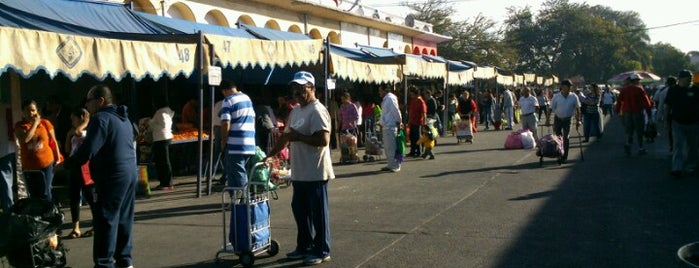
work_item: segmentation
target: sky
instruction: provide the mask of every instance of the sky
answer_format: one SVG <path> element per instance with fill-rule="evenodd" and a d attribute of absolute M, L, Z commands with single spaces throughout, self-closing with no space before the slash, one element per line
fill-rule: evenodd
<path fill-rule="evenodd" d="M 642 20 L 648 28 L 660 27 L 655 29 L 649 29 L 648 33 L 652 44 L 659 42 L 668 43 L 685 53 L 692 51 L 699 51 L 699 0 L 675 0 L 653 1 L 625 0 L 589 0 L 585 1 L 575 0 L 569 0 L 573 3 L 586 3 L 591 6 L 598 5 L 607 6 L 614 10 L 621 11 L 635 11 L 640 14 Z M 507 8 L 512 6 L 521 8 L 527 6 L 531 7 L 535 15 L 546 0 L 448 0 L 458 11 L 452 19 L 461 20 L 474 18 L 480 13 L 485 17 L 499 23 L 505 20 L 507 16 Z M 406 16 L 410 10 L 399 5 L 404 0 L 359 0 L 361 4 L 371 6 L 383 11 L 402 17 Z M 424 0 L 410 0 L 410 2 L 427 2 Z M 341 0 L 345 2 L 352 2 L 355 0 Z M 681 24 L 674 26 L 667 25 Z"/>

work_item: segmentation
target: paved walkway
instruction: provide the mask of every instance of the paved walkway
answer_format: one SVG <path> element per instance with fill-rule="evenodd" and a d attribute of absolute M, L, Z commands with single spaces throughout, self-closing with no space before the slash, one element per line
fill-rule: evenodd
<path fill-rule="evenodd" d="M 680 246 L 699 239 L 696 198 L 699 182 L 694 176 L 676 181 L 669 176 L 669 153 L 664 136 L 648 146 L 648 155 L 623 157 L 621 129 L 616 117 L 608 123 L 604 139 L 583 144 L 585 161 L 581 160 L 578 138 L 573 136 L 569 162 L 560 166 L 548 158 L 541 168 L 533 150 L 501 150 L 507 131 L 478 132 L 474 144 L 457 144 L 453 137 L 441 138 L 435 150 L 436 160 L 408 159 L 399 173 L 381 173 L 376 171 L 385 163 L 379 162 L 335 166 L 337 177 L 329 186 L 332 236 L 332 262 L 324 263 L 323 267 L 685 267 L 675 256 Z M 223 267 L 240 266 L 236 256 L 227 256 L 218 264 L 213 259 L 222 242 L 221 193 L 194 199 L 195 182 L 192 177 L 176 178 L 176 190 L 172 192 L 155 192 L 151 198 L 137 200 L 134 255 L 136 267 Z M 281 244 L 280 254 L 273 257 L 260 257 L 254 262 L 261 267 L 298 267 L 301 261 L 287 261 L 283 254 L 294 249 L 295 227 L 290 209 L 290 188 L 278 189 L 279 199 L 272 201 L 272 237 Z M 69 250 L 69 264 L 74 267 L 91 267 L 91 237 L 64 241 Z M 89 218 L 89 211 L 84 206 L 83 217 Z M 66 223 L 64 233 L 70 230 Z"/>

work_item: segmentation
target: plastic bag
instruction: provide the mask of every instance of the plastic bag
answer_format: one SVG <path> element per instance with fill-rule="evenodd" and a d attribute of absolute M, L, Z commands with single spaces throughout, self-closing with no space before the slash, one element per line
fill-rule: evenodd
<path fill-rule="evenodd" d="M 536 141 L 534 137 L 533 138 L 533 133 L 529 130 L 525 130 L 520 133 L 522 144 L 523 149 L 533 149 L 536 145 Z"/>
<path fill-rule="evenodd" d="M 276 190 L 278 186 L 270 181 L 270 171 L 269 167 L 264 166 L 260 166 L 254 169 L 248 179 L 252 182 L 260 182 L 265 183 L 266 181 L 268 187 L 265 189 L 257 189 L 257 192 L 261 192 L 265 190 Z M 257 163 L 264 161 L 266 155 L 259 146 L 256 146 L 255 153 L 249 160 L 246 169 L 249 171 L 254 168 Z M 258 186 L 254 188 L 259 188 Z"/>

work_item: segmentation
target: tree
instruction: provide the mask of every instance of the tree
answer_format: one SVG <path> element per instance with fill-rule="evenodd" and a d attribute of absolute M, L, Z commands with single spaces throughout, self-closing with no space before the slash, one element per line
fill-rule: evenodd
<path fill-rule="evenodd" d="M 555 73 L 562 77 L 568 77 L 580 75 L 592 82 L 602 82 L 617 72 L 639 69 L 650 70 L 651 60 L 647 34 L 643 23 L 635 12 L 618 12 L 602 6 L 590 6 L 586 4 L 572 3 L 567 0 L 548 0 L 541 11 L 535 15 L 527 8 L 518 10 L 511 9 L 505 24 L 504 41 L 515 50 L 517 57 L 516 70 L 529 70 L 539 73 Z"/>
<path fill-rule="evenodd" d="M 652 62 L 653 69 L 656 74 L 664 76 L 672 75 L 676 75 L 679 70 L 686 69 L 693 69 L 688 56 L 678 49 L 667 43 L 658 43 L 651 46 L 652 54 L 653 55 Z"/>
<path fill-rule="evenodd" d="M 471 20 L 457 21 L 453 21 L 450 17 L 456 12 L 449 0 L 430 0 L 423 3 L 410 3 L 404 2 L 402 5 L 406 6 L 413 10 L 413 14 L 416 19 L 427 22 L 432 24 L 434 32 L 451 36 L 451 40 L 438 44 L 438 49 L 443 57 L 456 60 L 467 60 L 479 63 L 481 65 L 491 65 L 500 66 L 504 68 L 510 68 L 513 61 L 509 60 L 512 56 L 512 50 L 500 41 L 501 31 L 496 29 L 496 23 L 492 20 L 484 17 L 480 14 Z"/>

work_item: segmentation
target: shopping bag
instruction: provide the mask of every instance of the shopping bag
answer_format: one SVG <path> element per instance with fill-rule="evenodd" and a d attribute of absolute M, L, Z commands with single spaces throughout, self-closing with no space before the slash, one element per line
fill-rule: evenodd
<path fill-rule="evenodd" d="M 151 192 L 149 185 L 149 177 L 148 166 L 146 165 L 138 165 L 138 174 L 139 174 L 136 192 L 137 195 L 148 196 L 150 196 Z"/>

